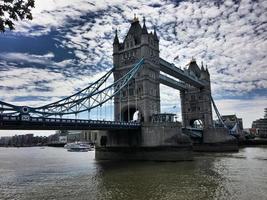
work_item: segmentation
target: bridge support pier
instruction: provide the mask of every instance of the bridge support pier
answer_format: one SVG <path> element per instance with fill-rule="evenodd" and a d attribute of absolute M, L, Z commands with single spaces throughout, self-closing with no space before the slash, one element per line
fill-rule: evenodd
<path fill-rule="evenodd" d="M 102 132 L 100 135 L 99 140 L 96 146 L 95 158 L 98 160 L 141 160 L 164 161 L 180 161 L 191 160 L 193 159 L 192 152 L 192 145 L 189 137 L 181 133 L 181 126 L 179 123 L 175 123 L 144 123 L 140 131 L 119 131 L 112 131 Z M 105 144 L 103 144 L 103 140 L 107 140 Z M 102 145 L 101 142 L 101 137 L 102 139 Z"/>
<path fill-rule="evenodd" d="M 203 143 L 199 144 L 194 144 L 193 147 L 194 151 L 211 152 L 221 152 L 234 151 L 238 151 L 238 143 L 236 138 L 230 135 L 229 136 L 229 131 L 225 128 L 208 128 L 203 130 Z"/>

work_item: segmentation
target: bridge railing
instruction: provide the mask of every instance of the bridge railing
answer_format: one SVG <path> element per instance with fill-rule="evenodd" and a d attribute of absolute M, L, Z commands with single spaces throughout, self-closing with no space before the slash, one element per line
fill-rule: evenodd
<path fill-rule="evenodd" d="M 132 121 L 128 122 L 114 121 L 96 120 L 77 119 L 56 118 L 52 118 L 34 117 L 28 117 L 28 118 L 21 116 L 0 116 L 0 121 L 11 121 L 16 122 L 20 121 L 24 122 L 43 123 L 59 123 L 63 124 L 66 123 L 85 124 L 105 125 L 110 125 L 129 126 L 140 126 L 140 123 L 138 122 Z"/>

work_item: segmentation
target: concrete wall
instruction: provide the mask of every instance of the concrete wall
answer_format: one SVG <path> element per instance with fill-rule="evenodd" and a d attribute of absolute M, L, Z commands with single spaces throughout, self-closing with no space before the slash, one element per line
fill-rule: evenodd
<path fill-rule="evenodd" d="M 121 130 L 111 131 L 99 131 L 97 140 L 96 145 L 101 147 L 101 140 L 100 142 L 102 136 L 106 137 L 107 139 L 106 147 L 149 147 L 172 146 L 177 146 L 182 145 L 190 146 L 191 142 L 190 138 L 182 133 L 181 128 L 181 123 L 169 123 L 144 123 L 141 130 L 127 130 L 119 131 Z"/>
<path fill-rule="evenodd" d="M 208 129 L 204 129 L 203 134 L 203 143 L 235 143 L 237 142 L 236 138 L 230 135 L 229 136 L 229 131 L 225 128 L 206 128 Z"/>
<path fill-rule="evenodd" d="M 192 160 L 192 145 L 191 141 L 189 137 L 181 133 L 181 123 L 146 123 L 142 125 L 141 130 L 137 131 L 124 130 L 122 131 L 100 131 L 99 134 L 98 140 L 96 144 L 95 158 L 99 160 L 143 160 L 166 161 L 171 161 Z M 101 137 L 106 137 L 107 141 L 106 145 L 101 145 Z"/>
<path fill-rule="evenodd" d="M 99 131 L 98 138 L 96 144 L 96 146 L 101 146 L 101 138 L 102 136 L 107 138 L 107 142 L 105 146 L 108 147 L 129 147 L 140 146 L 140 136 L 141 132 L 137 130 L 115 130 L 113 131 Z"/>
<path fill-rule="evenodd" d="M 181 128 L 181 124 L 179 123 L 145 123 L 142 127 L 141 141 L 141 145 L 144 146 L 174 146 L 180 144 L 187 144 L 187 145 L 191 143 L 190 138 L 182 134 Z"/>

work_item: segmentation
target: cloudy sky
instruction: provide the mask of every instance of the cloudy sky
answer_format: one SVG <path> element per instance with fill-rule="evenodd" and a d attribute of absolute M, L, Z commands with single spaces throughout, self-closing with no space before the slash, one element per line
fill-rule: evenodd
<path fill-rule="evenodd" d="M 155 24 L 160 40 L 160 56 L 180 67 L 185 67 L 192 57 L 196 58 L 197 62 L 207 64 L 211 75 L 212 86 L 212 93 L 221 114 L 237 114 L 238 118 L 242 116 L 245 127 L 250 127 L 253 120 L 263 117 L 263 111 L 267 104 L 267 60 L 266 56 L 267 48 L 267 1 L 245 0 L 241 1 L 235 0 L 218 1 L 210 0 L 195 1 L 141 0 L 134 1 L 112 0 L 97 0 L 93 1 L 85 0 L 36 0 L 36 6 L 33 10 L 33 20 L 18 22 L 15 31 L 7 31 L 0 35 L 0 100 L 14 104 L 35 106 L 49 103 L 71 94 L 87 85 L 112 67 L 112 45 L 115 29 L 118 28 L 119 38 L 123 39 L 130 25 L 129 21 L 131 21 L 135 12 L 139 18 L 146 17 L 148 30 L 152 30 Z M 161 104 L 162 111 L 180 112 L 180 105 L 179 92 L 161 85 Z"/>

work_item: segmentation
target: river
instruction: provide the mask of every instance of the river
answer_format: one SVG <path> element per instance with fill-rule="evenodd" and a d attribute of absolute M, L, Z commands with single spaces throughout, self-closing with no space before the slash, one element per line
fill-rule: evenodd
<path fill-rule="evenodd" d="M 68 152 L 62 148 L 44 147 L 46 148 L 34 147 L 29 148 L 0 148 L 0 199 L 20 199 L 27 200 L 52 199 L 61 200 L 72 199 L 77 200 L 81 199 L 96 200 L 108 199 L 121 200 L 155 200 L 159 199 L 166 200 L 193 200 L 197 199 L 210 200 L 220 199 L 230 200 L 234 199 L 249 200 L 267 200 L 267 147 L 251 147 L 243 148 L 237 153 L 200 153 L 195 155 L 194 161 L 184 162 L 109 162 L 111 161 L 99 162 L 94 160 L 94 152 Z"/>

